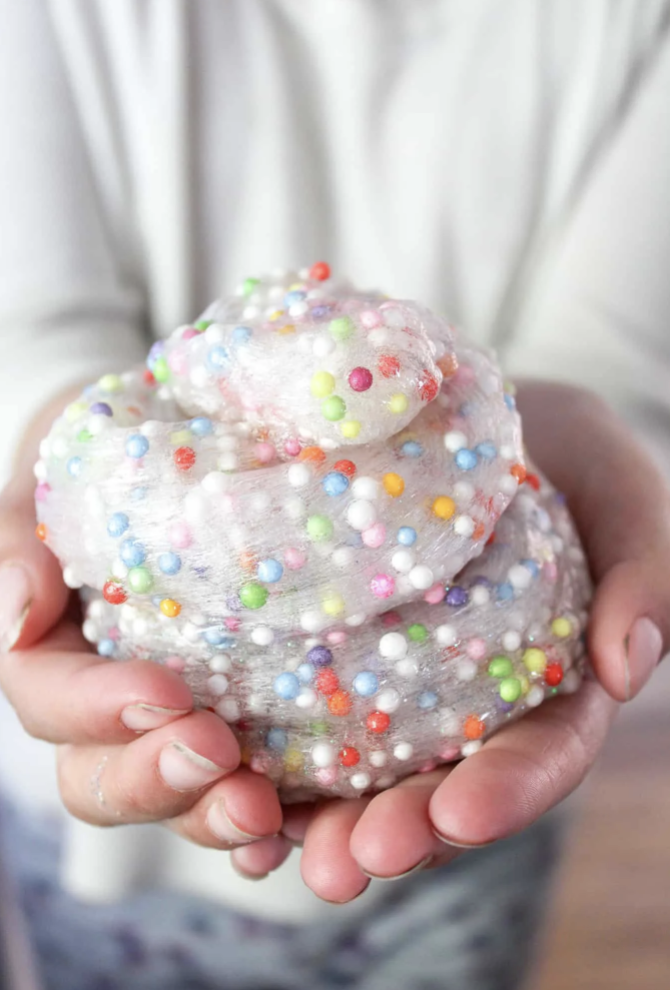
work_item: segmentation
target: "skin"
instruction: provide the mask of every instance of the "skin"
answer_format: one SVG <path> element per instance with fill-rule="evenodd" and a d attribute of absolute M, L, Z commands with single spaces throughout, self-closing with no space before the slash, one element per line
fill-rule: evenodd
<path fill-rule="evenodd" d="M 30 735 L 57 744 L 58 777 L 64 804 L 76 817 L 101 826 L 158 820 L 188 840 L 213 848 L 232 849 L 233 866 L 244 875 L 257 879 L 280 866 L 294 845 L 303 845 L 302 874 L 307 885 L 324 900 L 342 903 L 359 896 L 373 876 L 393 879 L 417 868 L 444 865 L 467 850 L 519 833 L 575 789 L 593 765 L 620 704 L 636 695 L 651 675 L 657 658 L 627 657 L 627 638 L 635 620 L 646 615 L 658 625 L 666 648 L 670 642 L 670 499 L 662 476 L 625 427 L 601 400 L 579 388 L 529 381 L 519 387 L 518 403 L 524 419 L 526 443 L 533 458 L 566 496 L 585 544 L 596 589 L 589 630 L 589 649 L 593 673 L 577 694 L 557 698 L 489 739 L 477 754 L 458 764 L 411 777 L 378 796 L 282 808 L 270 781 L 239 766 L 239 747 L 228 725 L 210 713 L 193 711 L 191 693 L 177 674 L 148 662 L 111 664 L 92 654 L 80 632 L 56 560 L 34 536 L 33 475 L 38 443 L 69 396 L 62 396 L 38 417 L 26 434 L 14 478 L 0 498 L 0 563 L 20 563 L 30 576 L 33 591 L 31 605 L 17 639 L 0 659 L 0 684 Z M 169 787 L 160 776 L 161 751 L 176 740 L 216 766 L 202 788 L 181 792 Z M 125 707 L 140 703 L 168 710 L 160 727 L 139 734 L 125 727 L 120 716 Z M 104 759 L 104 806 L 97 800 L 90 783 Z M 217 816 L 217 836 L 210 826 L 214 804 L 226 817 Z"/>

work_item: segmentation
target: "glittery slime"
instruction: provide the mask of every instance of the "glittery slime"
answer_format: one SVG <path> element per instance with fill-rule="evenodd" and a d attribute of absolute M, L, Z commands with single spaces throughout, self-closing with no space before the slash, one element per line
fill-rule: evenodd
<path fill-rule="evenodd" d="M 234 296 L 214 303 L 200 320 L 152 346 L 147 368 L 103 377 L 64 411 L 41 446 L 37 475 L 38 534 L 61 560 L 67 585 L 81 589 L 87 609 L 83 633 L 103 657 L 150 658 L 183 673 L 199 706 L 214 710 L 233 727 L 251 770 L 269 775 L 289 802 L 325 794 L 349 796 L 388 787 L 405 775 L 476 753 L 488 735 L 555 694 L 577 690 L 584 660 L 583 634 L 590 589 L 583 553 L 560 495 L 524 462 L 519 415 L 493 358 L 418 304 L 363 292 L 332 279 L 326 264 L 247 280 Z"/>

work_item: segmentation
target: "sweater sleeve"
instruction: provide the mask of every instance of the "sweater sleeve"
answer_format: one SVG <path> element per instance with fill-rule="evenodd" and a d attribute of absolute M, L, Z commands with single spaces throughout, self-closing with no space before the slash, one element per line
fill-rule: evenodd
<path fill-rule="evenodd" d="M 507 371 L 514 376 L 532 375 L 569 381 L 586 386 L 601 394 L 628 420 L 670 476 L 670 102 L 670 40 L 665 36 L 651 65 L 592 172 L 589 183 L 567 217 L 548 260 L 529 289 L 514 339 L 503 356 Z"/>
<path fill-rule="evenodd" d="M 49 5 L 41 0 L 0 0 L 0 120 L 3 124 L 0 145 L 0 414 L 3 427 L 0 436 L 0 482 L 6 478 L 11 456 L 26 423 L 45 402 L 72 383 L 94 379 L 105 371 L 119 370 L 143 357 L 147 347 L 143 332 L 143 292 L 110 236 L 96 183 L 95 163 L 88 154 L 68 85 L 66 69 L 50 22 Z"/>

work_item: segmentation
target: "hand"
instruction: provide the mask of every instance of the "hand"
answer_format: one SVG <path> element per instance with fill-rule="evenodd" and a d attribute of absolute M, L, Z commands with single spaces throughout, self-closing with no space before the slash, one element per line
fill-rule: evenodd
<path fill-rule="evenodd" d="M 29 734 L 58 745 L 58 774 L 63 801 L 73 815 L 98 826 L 165 820 L 174 831 L 202 845 L 226 850 L 266 836 L 261 853 L 269 870 L 282 861 L 290 849 L 287 839 L 277 835 L 283 818 L 276 791 L 269 780 L 239 767 L 240 748 L 228 724 L 210 712 L 194 711 L 191 692 L 178 674 L 151 662 L 110 663 L 91 653 L 80 631 L 75 602 L 64 585 L 57 559 L 36 539 L 32 468 L 38 441 L 67 400 L 62 397 L 32 426 L 23 446 L 23 454 L 13 481 L 0 497 L 0 684 Z"/>
<path fill-rule="evenodd" d="M 577 787 L 592 766 L 619 705 L 639 692 L 670 642 L 670 501 L 661 475 L 602 401 L 577 389 L 539 383 L 523 385 L 519 394 L 527 445 L 538 464 L 566 495 L 586 547 L 596 588 L 589 631 L 590 660 L 597 679 L 587 679 L 576 695 L 555 698 L 489 739 L 478 753 L 454 766 L 411 777 L 376 797 L 327 802 L 315 808 L 304 806 L 285 809 L 283 833 L 294 841 L 304 841 L 302 871 L 305 882 L 325 900 L 349 902 L 367 887 L 369 875 L 394 878 L 423 865 L 443 865 L 467 849 L 485 845 L 523 830 Z M 263 853 L 262 843 L 241 851 L 247 872 L 255 873 L 255 858 Z"/>

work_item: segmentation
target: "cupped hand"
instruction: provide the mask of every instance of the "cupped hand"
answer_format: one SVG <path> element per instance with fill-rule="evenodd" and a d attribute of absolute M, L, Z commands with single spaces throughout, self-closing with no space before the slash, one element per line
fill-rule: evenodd
<path fill-rule="evenodd" d="M 27 731 L 34 737 L 57 744 L 59 784 L 64 803 L 73 815 L 100 826 L 165 820 L 179 834 L 202 845 L 226 850 L 264 838 L 264 856 L 271 852 L 278 864 L 290 848 L 286 839 L 277 835 L 283 819 L 276 791 L 269 780 L 240 767 L 240 748 L 228 724 L 208 711 L 195 711 L 190 690 L 178 674 L 151 662 L 110 663 L 92 653 L 80 631 L 75 602 L 63 582 L 58 561 L 36 537 L 31 461 L 36 459 L 37 443 L 65 402 L 62 397 L 31 427 L 13 480 L 0 497 L 0 685 Z"/>
<path fill-rule="evenodd" d="M 592 672 L 576 694 L 555 698 L 489 739 L 478 753 L 454 766 L 411 777 L 378 796 L 285 809 L 283 833 L 294 842 L 303 842 L 302 873 L 307 885 L 326 901 L 347 902 L 365 890 L 370 876 L 392 879 L 422 867 L 444 864 L 470 848 L 481 847 L 521 831 L 562 800 L 582 781 L 596 759 L 620 703 L 632 698 L 647 681 L 670 641 L 670 499 L 663 478 L 623 425 L 599 399 L 576 388 L 530 382 L 519 389 L 519 404 L 524 420 L 526 443 L 536 462 L 566 496 L 585 544 L 595 588 L 588 638 Z M 253 873 L 264 849 L 262 843 L 234 855 L 244 855 L 247 872 Z"/>

